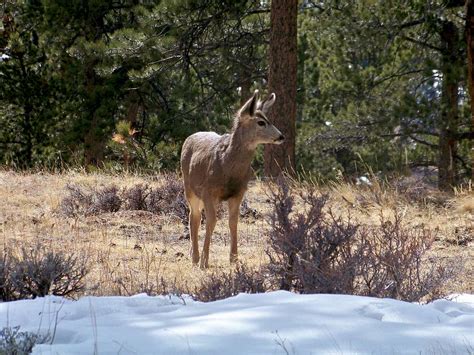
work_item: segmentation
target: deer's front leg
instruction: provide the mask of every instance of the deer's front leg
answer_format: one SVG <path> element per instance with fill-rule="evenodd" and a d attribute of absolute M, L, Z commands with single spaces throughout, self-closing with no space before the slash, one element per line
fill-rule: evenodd
<path fill-rule="evenodd" d="M 201 210 L 200 201 L 196 196 L 191 196 L 188 200 L 189 207 L 190 211 L 189 216 L 189 227 L 191 243 L 191 247 L 190 256 L 191 254 L 193 264 L 198 264 L 199 260 L 198 236 L 201 219 Z"/>
<path fill-rule="evenodd" d="M 243 194 L 236 197 L 232 198 L 228 200 L 229 218 L 229 225 L 231 241 L 230 256 L 230 263 L 234 263 L 238 261 L 238 257 L 237 234 L 237 229 L 239 217 L 240 210 L 240 206 L 243 196 Z"/>
<path fill-rule="evenodd" d="M 201 257 L 201 263 L 200 265 L 201 269 L 208 268 L 209 254 L 209 250 L 210 246 L 211 236 L 215 227 L 217 218 L 216 215 L 216 203 L 213 201 L 204 202 L 204 207 L 206 218 L 206 233 L 202 252 Z"/>

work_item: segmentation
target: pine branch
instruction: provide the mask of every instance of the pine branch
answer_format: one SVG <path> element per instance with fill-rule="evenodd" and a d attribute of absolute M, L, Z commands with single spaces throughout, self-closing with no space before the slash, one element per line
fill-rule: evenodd
<path fill-rule="evenodd" d="M 412 140 L 420 144 L 428 146 L 432 148 L 438 148 L 440 147 L 436 144 L 431 143 L 423 140 L 414 136 L 410 135 L 408 135 Z"/>
<path fill-rule="evenodd" d="M 399 30 L 401 30 L 412 27 L 422 24 L 426 22 L 426 17 L 425 17 L 418 19 L 414 20 L 404 23 L 403 23 L 398 26 L 397 26 Z"/>
<path fill-rule="evenodd" d="M 413 43 L 421 46 L 427 48 L 440 52 L 442 52 L 442 49 L 440 48 L 425 42 L 406 36 L 401 36 L 401 38 Z"/>
<path fill-rule="evenodd" d="M 424 72 L 424 70 L 422 69 L 416 69 L 412 70 L 408 70 L 404 72 L 399 72 L 386 76 L 386 77 L 374 80 L 372 87 L 374 87 L 381 84 L 386 81 L 396 78 L 399 78 L 407 75 L 416 74 Z"/>

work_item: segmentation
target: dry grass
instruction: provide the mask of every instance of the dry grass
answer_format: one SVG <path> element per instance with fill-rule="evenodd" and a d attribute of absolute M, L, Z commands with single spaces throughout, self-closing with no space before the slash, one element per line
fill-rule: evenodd
<path fill-rule="evenodd" d="M 121 189 L 145 183 L 154 188 L 161 183 L 161 178 L 132 175 L 87 174 L 78 172 L 59 174 L 39 173 L 31 174 L 0 170 L 0 243 L 11 248 L 19 248 L 39 242 L 51 249 L 84 252 L 88 253 L 91 263 L 91 271 L 86 280 L 86 293 L 95 295 L 132 294 L 139 292 L 149 292 L 193 290 L 208 272 L 192 266 L 189 254 L 189 243 L 182 223 L 173 216 L 153 214 L 145 211 L 124 211 L 72 218 L 67 218 L 57 210 L 66 193 L 66 184 L 75 184 L 92 188 L 100 188 L 114 184 Z M 435 252 L 440 256 L 463 256 L 467 258 L 466 273 L 461 282 L 448 292 L 474 292 L 473 266 L 474 262 L 474 198 L 472 191 L 464 191 L 454 198 L 446 196 L 437 196 L 433 203 L 433 195 L 417 204 L 392 189 L 385 189 L 378 185 L 370 187 L 356 187 L 345 183 L 323 188 L 330 192 L 332 206 L 344 214 L 349 210 L 352 216 L 368 224 L 377 223 L 381 214 L 390 215 L 395 207 L 403 210 L 414 225 L 423 224 L 438 230 L 438 239 Z M 265 231 L 269 228 L 262 217 L 242 219 L 239 225 L 239 256 L 250 268 L 267 264 Z M 210 263 L 211 271 L 229 270 L 229 242 L 226 215 L 218 222 L 211 245 Z M 256 182 L 251 184 L 247 197 L 248 205 L 264 215 L 269 209 L 263 183 Z"/>

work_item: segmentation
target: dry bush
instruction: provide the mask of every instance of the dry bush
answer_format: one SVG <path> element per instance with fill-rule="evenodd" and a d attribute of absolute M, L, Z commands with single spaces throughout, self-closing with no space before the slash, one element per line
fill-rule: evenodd
<path fill-rule="evenodd" d="M 96 191 L 94 195 L 93 203 L 90 209 L 90 214 L 94 214 L 92 215 L 108 212 L 116 212 L 121 208 L 122 201 L 118 194 L 118 188 L 113 185 L 111 186 L 105 187 Z"/>
<path fill-rule="evenodd" d="M 12 281 L 12 276 L 11 274 L 13 269 L 11 252 L 8 250 L 4 250 L 3 254 L 0 257 L 0 299 L 3 301 L 9 301 L 16 300 L 17 296 L 15 288 Z"/>
<path fill-rule="evenodd" d="M 82 291 L 84 287 L 83 280 L 88 271 L 87 266 L 87 260 L 84 256 L 78 257 L 73 254 L 66 255 L 45 250 L 39 245 L 30 249 L 23 248 L 20 257 L 15 256 L 9 251 L 5 252 L 3 265 L 4 269 L 2 275 L 2 285 L 0 285 L 0 295 L 3 301 L 7 301 L 20 299 L 41 297 L 51 294 L 61 296 L 69 296 L 75 293 Z"/>
<path fill-rule="evenodd" d="M 59 210 L 68 217 L 76 217 L 82 215 L 95 215 L 106 212 L 116 212 L 121 208 L 122 201 L 118 194 L 118 188 L 114 185 L 102 188 L 103 189 L 85 191 L 80 186 L 68 184 L 66 187 L 68 194 L 60 203 Z"/>
<path fill-rule="evenodd" d="M 124 190 L 123 196 L 124 202 L 124 209 L 131 210 L 145 210 L 157 214 L 168 215 L 172 215 L 176 217 L 184 223 L 187 221 L 189 211 L 187 205 L 184 195 L 184 191 L 182 183 L 178 176 L 174 174 L 168 174 L 163 176 L 163 182 L 158 188 L 151 188 L 147 185 L 139 184 L 127 190 Z"/>
<path fill-rule="evenodd" d="M 353 293 L 356 263 L 354 261 L 358 256 L 359 250 L 353 248 L 356 239 L 359 226 L 350 220 L 344 221 L 329 211 L 324 210 L 329 196 L 318 194 L 311 185 L 297 194 L 303 205 L 302 209 L 295 208 L 295 196 L 290 193 L 290 187 L 286 179 L 280 178 L 275 186 L 270 188 L 270 200 L 273 206 L 273 210 L 270 219 L 269 247 L 267 251 L 270 261 L 268 268 L 279 288 L 305 293 Z"/>
<path fill-rule="evenodd" d="M 93 202 L 93 198 L 92 193 L 88 193 L 84 191 L 80 187 L 76 185 L 69 184 L 66 186 L 67 192 L 67 196 L 63 198 L 60 204 L 59 209 L 63 214 L 69 217 L 76 217 L 80 215 L 84 215 L 88 214 Z"/>
<path fill-rule="evenodd" d="M 305 293 L 341 293 L 388 297 L 410 301 L 417 301 L 441 296 L 441 290 L 445 283 L 454 279 L 461 269 L 452 261 L 427 257 L 434 240 L 434 234 L 423 226 L 415 228 L 405 223 L 400 213 L 395 212 L 394 222 L 381 217 L 379 225 L 367 227 L 353 221 L 350 216 L 345 219 L 336 216 L 327 205 L 328 200 L 327 196 L 316 193 L 314 187 L 308 186 L 297 193 L 292 193 L 288 179 L 280 178 L 275 187 L 270 187 L 269 198 L 273 207 L 270 217 L 269 245 L 268 254 L 270 258 L 269 272 L 280 288 Z M 294 208 L 297 201 L 302 205 L 298 209 Z"/>
<path fill-rule="evenodd" d="M 172 215 L 179 219 L 185 225 L 187 222 L 189 212 L 186 200 L 184 194 L 184 189 L 181 181 L 176 174 L 168 174 L 163 176 L 163 182 L 161 186 L 151 191 L 148 196 L 147 207 L 148 211 L 159 214 L 163 214 Z"/>
<path fill-rule="evenodd" d="M 30 332 L 25 331 L 25 332 L 20 331 L 20 325 L 15 327 L 5 327 L 0 330 L 0 354 L 13 355 L 21 355 L 28 354 L 32 353 L 33 349 L 36 344 L 43 344 L 50 340 L 51 338 L 49 334 L 41 336 L 37 334 Z"/>
<path fill-rule="evenodd" d="M 141 293 L 144 293 L 150 296 L 173 294 L 178 296 L 185 293 L 175 285 L 171 285 L 169 282 L 159 275 L 155 275 L 154 279 L 143 280 L 139 277 L 137 277 L 137 280 L 129 277 L 116 277 L 114 280 L 115 287 L 114 292 L 115 295 L 124 296 L 130 296 Z"/>
<path fill-rule="evenodd" d="M 395 211 L 393 221 L 388 220 L 381 215 L 379 225 L 368 229 L 359 235 L 359 242 L 363 251 L 362 257 L 359 261 L 359 269 L 358 273 L 360 282 L 357 293 L 369 296 L 387 297 L 409 301 L 418 301 L 425 298 L 434 299 L 442 296 L 442 288 L 448 282 L 452 281 L 460 271 L 463 265 L 462 258 L 443 260 L 433 257 L 429 257 L 428 253 L 432 247 L 435 240 L 435 233 L 422 226 L 416 228 L 405 223 L 402 215 L 399 211 Z"/>
<path fill-rule="evenodd" d="M 123 195 L 124 205 L 124 209 L 129 210 L 148 210 L 147 201 L 148 196 L 149 196 L 151 191 L 148 185 L 144 184 L 138 184 L 129 189 L 124 191 Z"/>
<path fill-rule="evenodd" d="M 208 302 L 223 299 L 242 293 L 262 293 L 266 291 L 265 280 L 264 274 L 259 270 L 254 270 L 242 264 L 237 264 L 234 270 L 227 272 L 215 272 L 211 273 L 205 278 L 203 280 L 200 286 L 196 287 L 193 297 L 198 300 L 205 302 Z"/>
<path fill-rule="evenodd" d="M 171 215 L 179 219 L 183 224 L 187 223 L 189 210 L 184 195 L 184 191 L 181 180 L 174 174 L 169 174 L 163 176 L 163 183 L 158 188 L 151 188 L 146 184 L 138 184 L 128 189 L 123 189 L 121 195 L 115 185 L 108 186 L 101 189 L 90 189 L 82 188 L 76 185 L 67 185 L 67 196 L 62 199 L 59 208 L 60 212 L 69 217 L 73 217 L 95 215 L 106 212 L 116 212 L 120 210 L 142 210 L 151 212 L 156 214 Z"/>

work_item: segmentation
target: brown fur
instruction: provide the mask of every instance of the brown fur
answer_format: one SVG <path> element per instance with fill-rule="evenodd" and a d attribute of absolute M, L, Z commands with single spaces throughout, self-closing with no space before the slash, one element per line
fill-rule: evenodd
<path fill-rule="evenodd" d="M 229 225 L 231 237 L 231 245 L 230 258 L 231 262 L 237 261 L 237 227 L 240 205 L 249 181 L 252 176 L 251 164 L 257 145 L 266 143 L 279 144 L 283 141 L 283 137 L 278 129 L 270 124 L 265 114 L 275 101 L 274 93 L 264 102 L 258 101 L 258 90 L 254 94 L 237 113 L 232 130 L 230 134 L 219 135 L 214 132 L 198 132 L 188 137 L 183 145 L 181 157 L 181 166 L 184 182 L 185 193 L 190 209 L 189 222 L 191 238 L 191 251 L 193 263 L 197 264 L 199 260 L 198 237 L 202 208 L 206 216 L 206 233 L 201 260 L 201 268 L 208 268 L 210 239 L 216 223 L 216 213 L 218 202 L 227 201 L 229 206 Z"/>

